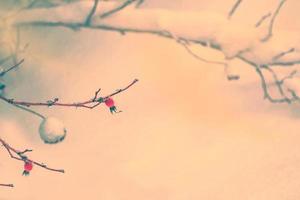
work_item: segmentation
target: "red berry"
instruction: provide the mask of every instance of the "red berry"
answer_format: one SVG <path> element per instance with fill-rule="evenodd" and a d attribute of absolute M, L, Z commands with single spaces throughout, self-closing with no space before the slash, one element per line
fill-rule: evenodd
<path fill-rule="evenodd" d="M 106 106 L 111 107 L 115 106 L 114 105 L 114 102 L 112 98 L 109 98 L 105 100 L 105 102 Z"/>
<path fill-rule="evenodd" d="M 24 170 L 28 172 L 32 170 L 33 166 L 32 162 L 26 161 L 24 165 Z"/>

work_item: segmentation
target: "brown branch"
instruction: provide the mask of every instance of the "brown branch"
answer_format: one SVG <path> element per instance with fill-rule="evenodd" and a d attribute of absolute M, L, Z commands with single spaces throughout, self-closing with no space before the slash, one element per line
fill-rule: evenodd
<path fill-rule="evenodd" d="M 228 19 L 230 19 L 233 15 L 239 6 L 241 4 L 242 0 L 237 0 L 233 6 L 228 14 Z"/>
<path fill-rule="evenodd" d="M 276 18 L 278 15 L 282 7 L 286 1 L 287 0 L 281 0 L 278 6 L 271 19 L 269 26 L 267 35 L 263 38 L 260 40 L 263 42 L 267 42 L 273 35 L 273 28 Z"/>
<path fill-rule="evenodd" d="M 203 58 L 196 54 L 189 48 L 187 44 L 181 43 L 181 44 L 187 52 L 195 58 L 203 62 L 212 64 L 221 65 L 225 67 L 228 67 L 227 63 L 219 61 L 214 61 L 208 60 L 204 58 Z"/>
<path fill-rule="evenodd" d="M 283 78 L 282 78 L 281 82 L 282 80 L 282 84 L 283 84 L 285 80 L 290 79 L 291 79 L 296 75 L 297 71 L 298 70 L 295 70 L 293 71 L 288 75 Z"/>
<path fill-rule="evenodd" d="M 115 92 L 103 97 L 97 98 L 98 94 L 101 91 L 99 90 L 95 92 L 95 96 L 89 100 L 81 102 L 75 103 L 61 103 L 57 101 L 53 102 L 50 105 L 49 102 L 44 103 L 40 102 L 34 102 L 18 101 L 4 97 L 5 96 L 0 96 L 0 99 L 10 104 L 20 106 L 27 106 L 25 107 L 34 106 L 55 106 L 72 107 L 76 107 L 76 108 L 80 107 L 85 108 L 89 108 L 91 109 L 96 107 L 102 103 L 108 98 L 116 95 L 127 90 L 128 89 L 136 83 L 138 82 L 138 79 L 134 79 L 129 85 L 122 89 L 120 89 Z M 101 102 L 100 100 L 101 98 Z"/>
<path fill-rule="evenodd" d="M 93 24 L 87 25 L 83 23 L 79 22 L 66 22 L 38 21 L 32 21 L 30 22 L 24 22 L 16 23 L 15 26 L 18 27 L 61 27 L 70 29 L 74 31 L 78 31 L 82 28 L 107 31 L 116 32 L 117 32 L 123 35 L 126 33 L 136 33 L 151 34 L 160 36 L 168 38 L 172 38 L 170 34 L 167 32 L 162 30 L 142 29 L 135 28 L 119 27 L 112 26 L 104 24 L 95 25 Z"/>
<path fill-rule="evenodd" d="M 62 27 L 69 28 L 73 30 L 77 30 L 81 28 L 96 29 L 107 31 L 117 32 L 122 34 L 129 33 L 134 33 L 151 34 L 170 39 L 173 39 L 178 42 L 178 38 L 173 37 L 173 35 L 169 32 L 164 30 L 160 30 L 142 29 L 134 28 L 118 27 L 100 24 L 101 25 L 96 25 L 90 24 L 92 25 L 87 26 L 81 23 L 56 22 L 52 22 L 34 21 L 35 22 L 20 23 L 15 25 L 20 26 L 32 26 L 41 27 L 45 26 L 46 27 Z M 250 65 L 255 68 L 258 74 L 261 79 L 261 84 L 266 86 L 265 90 L 263 86 L 263 92 L 265 93 L 266 99 L 273 103 L 288 103 L 287 99 L 279 99 L 273 98 L 269 95 L 267 85 L 266 85 L 263 73 L 262 73 L 260 68 L 257 68 L 257 64 L 253 61 L 250 60 L 243 56 L 242 52 L 239 54 L 235 55 L 235 57 Z M 269 67 L 278 66 L 284 67 L 285 66 L 292 66 L 298 64 L 300 64 L 300 60 L 296 60 L 294 61 L 275 61 L 268 64 Z M 189 43 L 199 44 L 203 46 L 207 47 L 207 43 L 206 41 L 187 39 L 189 38 L 181 38 L 181 40 L 184 40 Z M 220 45 L 216 43 L 211 43 L 210 48 L 220 51 L 223 51 Z M 95 103 L 97 104 L 86 106 L 87 105 L 80 106 L 83 107 L 89 108 L 91 109 L 96 107 L 101 103 Z M 194 57 L 205 62 L 206 60 L 200 59 L 198 55 L 196 55 L 192 52 L 188 52 Z M 292 91 L 289 91 L 294 98 L 297 95 Z M 238 76 L 234 76 L 233 79 L 234 80 L 238 79 Z M 229 74 L 228 79 L 232 79 Z M 224 63 L 219 63 L 224 65 Z M 260 66 L 264 67 L 265 65 Z"/>
<path fill-rule="evenodd" d="M 27 161 L 31 162 L 36 165 L 47 170 L 55 172 L 63 173 L 66 172 L 62 169 L 57 169 L 48 167 L 46 164 L 38 162 L 28 158 L 25 154 L 26 153 L 32 151 L 27 149 L 23 151 L 16 150 L 16 149 L 12 147 L 6 142 L 2 139 L 0 137 L 0 142 L 8 152 L 11 158 L 16 160 L 24 162 Z"/>
<path fill-rule="evenodd" d="M 17 24 L 20 26 L 38 26 L 63 27 L 70 28 L 76 30 L 82 28 L 99 29 L 107 31 L 111 31 L 118 32 L 123 34 L 128 32 L 131 33 L 141 33 L 157 35 L 161 37 L 172 39 L 176 39 L 169 32 L 161 30 L 154 30 L 127 28 L 121 27 L 117 27 L 105 25 L 95 25 L 85 26 L 84 24 L 78 23 L 53 22 L 41 22 L 38 21 L 34 22 Z M 265 81 L 264 76 L 260 69 L 256 67 L 256 63 L 247 59 L 240 54 L 235 56 L 235 57 L 247 63 L 256 68 L 257 73 L 261 79 L 262 88 L 266 99 L 273 103 L 289 103 L 290 101 L 285 98 L 276 99 L 269 95 L 267 85 Z M 271 66 L 280 65 L 283 66 L 289 66 L 297 64 L 299 61 L 294 61 L 292 62 L 274 62 L 268 65 Z M 196 44 L 200 44 L 203 46 L 207 46 L 205 42 L 195 40 L 185 39 L 187 42 L 191 42 Z M 96 107 L 101 103 L 98 102 L 93 105 L 89 106 L 90 105 L 86 105 L 76 104 L 80 107 L 83 107 L 92 109 Z M 222 51 L 221 47 L 217 44 L 211 43 L 213 44 L 209 46 L 212 48 L 219 51 Z M 188 52 L 194 57 L 205 62 L 209 61 L 197 56 L 192 52 Z M 234 80 L 238 79 L 238 75 L 233 77 Z M 213 63 L 216 64 L 221 64 L 225 66 L 224 63 Z M 229 74 L 228 79 L 232 79 Z M 74 104 L 71 106 L 77 106 Z"/>
<path fill-rule="evenodd" d="M 93 102 L 97 100 L 98 99 L 98 95 L 101 90 L 101 88 L 99 88 L 95 93 L 95 95 L 93 99 L 92 100 Z"/>
<path fill-rule="evenodd" d="M 14 185 L 12 184 L 0 184 L 0 186 L 5 187 L 14 187 Z"/>
<path fill-rule="evenodd" d="M 202 61 L 203 62 L 213 64 L 220 65 L 224 66 L 225 72 L 226 75 L 228 80 L 231 81 L 239 80 L 241 76 L 237 75 L 228 74 L 228 70 L 227 72 L 229 66 L 228 65 L 226 62 L 218 61 L 207 60 L 207 59 L 201 57 L 195 53 L 188 47 L 188 43 L 179 42 L 189 54 L 198 60 Z"/>
<path fill-rule="evenodd" d="M 278 76 L 277 75 L 270 67 L 266 66 L 264 66 L 263 69 L 265 69 L 270 72 L 274 80 L 275 85 L 279 92 L 283 100 L 284 99 L 287 103 L 291 103 L 291 100 L 287 97 L 283 88 L 283 84 L 284 82 L 283 80 L 279 80 Z"/>
<path fill-rule="evenodd" d="M 272 15 L 270 11 L 269 13 L 261 17 L 261 18 L 255 25 L 256 28 L 260 26 L 267 18 L 272 17 L 270 16 Z"/>
<path fill-rule="evenodd" d="M 280 80 L 274 71 L 274 75 L 268 68 L 279 65 L 282 66 L 291 66 L 300 63 L 300 60 L 290 61 L 276 61 L 285 55 L 290 52 L 284 52 L 275 56 L 276 59 L 271 63 L 257 67 L 255 61 L 247 59 L 243 53 L 249 51 L 249 49 L 245 49 L 240 52 L 232 58 L 227 58 L 230 59 L 237 58 L 249 64 L 256 69 L 256 71 L 261 79 L 261 83 L 263 87 L 263 91 L 266 99 L 273 103 L 289 103 L 290 99 L 295 100 L 296 95 L 294 91 L 288 90 L 292 97 L 287 97 L 284 90 L 283 84 L 284 80 Z M 177 40 L 168 31 L 160 30 L 143 29 L 135 28 L 119 27 L 102 24 L 95 25 L 93 24 L 87 24 L 79 22 L 75 22 L 39 21 L 34 21 L 30 22 L 23 22 L 15 24 L 16 26 L 23 27 L 31 26 L 36 27 L 59 27 L 68 28 L 72 30 L 79 30 L 83 28 L 115 32 L 120 33 L 123 35 L 126 33 L 139 33 L 156 35 L 162 37 Z M 280 94 L 281 94 L 282 98 L 273 98 L 269 93 L 268 88 L 269 86 L 266 82 L 263 72 L 263 70 L 267 70 L 272 73 L 273 79 L 279 79 L 274 83 L 281 83 L 278 89 Z M 273 33 L 273 28 L 276 18 L 279 13 L 281 8 L 286 0 L 282 0 L 271 18 L 269 27 L 269 31 L 265 38 L 262 39 L 262 42 L 269 40 Z M 85 102 L 75 103 L 70 106 L 81 107 L 89 108 L 91 109 L 96 107 L 102 102 L 95 102 L 95 100 L 90 104 L 85 104 Z M 199 44 L 203 46 L 207 46 L 206 41 L 187 39 L 189 38 L 181 38 L 189 43 Z M 241 4 L 242 0 L 237 0 L 229 14 L 229 18 L 233 15 Z M 205 62 L 209 61 L 202 58 L 194 53 L 185 45 L 186 50 L 194 57 Z M 256 27 L 260 26 L 268 17 L 271 17 L 270 12 L 264 16 L 257 22 Z M 212 43 L 209 47 L 222 52 L 222 47 L 216 43 Z M 235 80 L 239 78 L 238 76 L 228 76 L 228 79 Z M 213 63 L 216 64 L 221 64 L 225 66 L 226 62 L 222 63 Z M 58 101 L 53 105 L 59 105 Z M 122 9 L 126 7 L 117 7 Z M 60 105 L 63 106 L 68 106 L 70 105 Z M 131 0 L 130 3 L 134 2 Z M 115 10 L 117 12 L 120 10 Z"/>
<path fill-rule="evenodd" d="M 291 53 L 295 51 L 295 48 L 290 48 L 289 50 L 282 52 L 275 56 L 274 56 L 272 60 L 275 61 L 284 56 L 287 54 Z"/>
<path fill-rule="evenodd" d="M 289 75 L 280 80 L 276 74 L 271 68 L 264 66 L 262 68 L 258 66 L 253 66 L 256 70 L 256 71 L 259 76 L 261 81 L 261 85 L 263 90 L 264 96 L 264 98 L 269 100 L 270 102 L 275 103 L 287 103 L 289 104 L 296 101 L 299 101 L 299 97 L 297 96 L 296 92 L 290 89 L 288 89 L 288 92 L 292 94 L 292 97 L 287 97 L 283 89 L 283 85 L 285 80 L 291 78 L 295 75 L 295 72 L 293 72 Z M 281 97 L 277 98 L 272 97 L 269 92 L 268 85 L 266 81 L 265 77 L 262 71 L 262 69 L 265 69 L 272 73 L 273 78 L 275 81 L 275 85 L 279 91 Z"/>

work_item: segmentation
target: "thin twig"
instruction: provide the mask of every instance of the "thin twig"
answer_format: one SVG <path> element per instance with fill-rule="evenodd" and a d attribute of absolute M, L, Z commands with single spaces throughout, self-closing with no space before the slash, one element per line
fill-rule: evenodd
<path fill-rule="evenodd" d="M 295 48 L 290 48 L 289 50 L 282 52 L 272 58 L 273 61 L 277 61 L 280 57 L 281 58 L 287 54 L 291 53 L 295 51 Z"/>
<path fill-rule="evenodd" d="M 12 184 L 0 184 L 0 186 L 7 187 L 14 187 L 14 185 Z"/>
<path fill-rule="evenodd" d="M 233 6 L 228 14 L 228 19 L 230 19 L 233 15 L 239 6 L 241 4 L 242 0 L 237 0 Z"/>
<path fill-rule="evenodd" d="M 55 172 L 63 173 L 66 172 L 62 169 L 57 169 L 48 167 L 46 164 L 38 162 L 28 158 L 28 157 L 23 154 L 30 151 L 30 150 L 19 151 L 12 147 L 6 142 L 1 138 L 0 137 L 0 142 L 5 148 L 8 152 L 11 158 L 16 159 L 14 160 L 23 161 L 21 162 L 27 161 L 31 162 L 36 165 L 47 170 Z"/>
<path fill-rule="evenodd" d="M 219 61 L 214 61 L 208 60 L 204 58 L 201 57 L 193 52 L 188 46 L 188 45 L 181 43 L 183 47 L 184 47 L 187 52 L 195 58 L 203 62 L 209 63 L 212 64 L 221 65 L 225 67 L 229 66 L 227 64 L 227 63 Z"/>
<path fill-rule="evenodd" d="M 94 15 L 98 5 L 99 0 L 94 0 L 94 3 L 92 8 L 85 21 L 85 23 L 86 25 L 90 25 L 92 18 Z"/>
<path fill-rule="evenodd" d="M 3 71 L 0 75 L 0 76 L 4 76 L 5 74 L 18 67 L 24 62 L 24 59 L 23 59 L 17 63 L 13 66 L 8 69 Z"/>
<path fill-rule="evenodd" d="M 279 80 L 279 79 L 275 73 L 276 72 L 274 72 L 265 66 L 262 68 L 260 67 L 262 66 L 253 66 L 256 70 L 256 71 L 259 76 L 261 81 L 261 85 L 263 90 L 264 96 L 264 98 L 269 100 L 270 102 L 275 103 L 287 103 L 289 104 L 296 101 L 299 101 L 299 97 L 298 99 L 297 96 L 296 92 L 290 89 L 288 91 L 293 95 L 290 98 L 286 96 L 283 90 L 282 86 L 285 80 L 285 78 L 284 78 L 281 80 Z M 264 74 L 263 74 L 261 69 L 265 69 L 266 69 L 272 73 L 273 77 L 275 80 L 275 84 L 277 87 L 281 95 L 281 97 L 279 98 L 275 98 L 271 96 L 269 92 L 268 87 Z M 294 74 L 292 74 L 288 77 L 291 78 L 294 76 Z"/>
<path fill-rule="evenodd" d="M 97 92 L 96 90 L 95 96 L 91 99 L 86 101 L 75 103 L 61 103 L 57 101 L 52 103 L 51 106 L 57 106 L 70 107 L 74 107 L 78 108 L 79 107 L 86 108 L 90 108 L 90 109 L 94 108 L 104 102 L 102 102 L 96 101 L 98 100 L 96 96 L 96 99 L 95 97 L 100 91 L 99 89 Z M 15 101 L 17 100 L 7 98 L 3 96 L 0 95 L 0 99 L 6 102 L 15 106 L 24 106 L 28 107 L 31 106 L 49 106 L 49 103 L 37 102 Z M 113 93 L 103 97 L 99 97 L 104 101 L 108 98 L 116 95 L 127 90 L 128 89 L 136 83 L 138 82 L 138 79 L 134 79 L 129 85 L 122 89 L 120 89 Z M 22 107 L 22 109 L 28 109 L 23 107 Z M 44 118 L 44 116 L 39 116 L 42 118 Z M 91 106 L 90 105 L 90 104 L 95 104 Z"/>
<path fill-rule="evenodd" d="M 30 113 L 42 119 L 46 119 L 46 117 L 39 113 L 33 110 L 20 105 L 14 103 L 10 103 L 11 101 L 10 99 L 10 102 L 5 101 L 8 103 L 20 109 Z M 1 95 L 0 97 L 1 99 Z"/>
<path fill-rule="evenodd" d="M 283 86 L 283 82 L 285 81 L 279 80 L 279 79 L 277 75 L 270 67 L 266 66 L 264 66 L 263 69 L 265 69 L 270 72 L 274 80 L 274 82 L 279 92 L 282 97 L 283 100 L 284 98 L 287 103 L 291 103 L 290 99 L 287 97 L 284 91 Z"/>
<path fill-rule="evenodd" d="M 106 12 L 101 15 L 100 14 L 100 18 L 105 18 L 114 14 L 118 12 L 131 4 L 137 0 L 127 0 L 119 6 L 111 10 Z"/>
<path fill-rule="evenodd" d="M 278 6 L 271 19 L 269 26 L 267 35 L 261 39 L 262 42 L 266 42 L 272 37 L 273 33 L 273 28 L 276 18 L 278 15 L 282 7 L 286 1 L 287 0 L 281 0 L 281 1 Z"/>
<path fill-rule="evenodd" d="M 272 15 L 270 11 L 269 13 L 261 17 L 261 18 L 255 25 L 256 28 L 258 28 L 267 18 L 272 17 L 270 16 Z"/>
<path fill-rule="evenodd" d="M 37 21 L 30 22 L 21 22 L 14 25 L 24 27 L 30 26 L 39 27 L 61 27 L 68 28 L 72 30 L 79 30 L 82 28 L 99 30 L 110 31 L 119 33 L 123 34 L 128 33 L 139 33 L 157 35 L 165 38 L 174 39 L 172 35 L 168 31 L 158 30 L 144 29 L 134 28 L 120 27 L 112 26 L 104 24 L 97 24 L 99 25 L 91 24 L 87 25 L 87 24 L 80 22 L 67 22 Z M 282 0 L 277 9 L 274 13 L 270 21 L 269 32 L 272 37 L 274 23 L 276 18 L 279 13 L 282 6 L 285 1 L 286 0 Z M 275 66 L 279 65 L 283 67 L 284 66 L 291 66 L 300 63 L 300 60 L 288 61 L 283 61 L 275 61 L 267 65 L 270 66 Z M 238 54 L 235 57 L 249 64 L 257 69 L 257 65 L 256 65 L 255 61 L 247 59 L 244 55 Z M 236 11 L 242 1 L 243 0 L 238 0 L 233 7 L 229 15 L 232 16 Z M 192 43 L 199 44 L 205 46 L 205 41 L 198 40 L 194 40 L 186 38 L 187 41 Z M 91 105 L 84 105 L 76 104 L 80 107 L 92 108 L 96 107 L 101 103 L 97 102 L 93 102 L 95 103 Z M 221 45 L 215 43 L 211 43 L 213 44 L 209 46 L 212 48 L 219 51 L 222 51 Z M 269 13 L 260 19 L 257 26 L 260 26 L 267 18 L 272 16 Z M 256 70 L 258 74 L 264 76 L 262 72 L 264 65 L 262 65 Z M 281 101 L 275 101 L 278 103 L 286 103 L 286 101 Z M 272 98 L 268 98 L 271 102 L 272 102 Z M 266 35 L 266 42 L 268 39 Z M 204 59 L 203 61 L 208 61 Z M 262 74 L 258 73 L 261 72 Z"/>

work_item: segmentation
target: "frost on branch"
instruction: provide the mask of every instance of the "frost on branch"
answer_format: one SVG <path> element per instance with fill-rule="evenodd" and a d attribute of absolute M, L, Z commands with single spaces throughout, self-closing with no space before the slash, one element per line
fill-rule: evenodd
<path fill-rule="evenodd" d="M 75 1 L 66 0 L 48 1 L 27 0 L 23 1 L 16 1 L 13 3 L 0 2 L 0 10 L 10 8 L 12 9 L 7 11 L 8 15 L 3 17 L 0 26 L 0 43 L 3 44 L 0 54 L 0 64 L 4 64 L 4 68 L 0 72 L 0 78 L 4 76 L 9 72 L 13 72 L 15 68 L 19 67 L 23 63 L 24 59 L 19 59 L 28 46 L 28 44 L 23 45 L 21 38 L 23 28 L 15 24 L 17 18 L 24 12 L 25 16 L 27 11 L 32 12 L 38 11 L 32 19 L 39 19 L 39 14 L 40 10 L 47 10 L 53 8 L 59 8 L 63 5 L 67 5 L 76 6 L 76 4 L 70 4 Z M 116 110 L 112 97 L 125 91 L 139 81 L 135 78 L 130 84 L 123 88 L 104 96 L 100 96 L 100 89 L 98 89 L 92 97 L 83 101 L 76 101 L 69 103 L 62 102 L 56 97 L 44 102 L 40 101 L 32 102 L 20 100 L 17 100 L 11 97 L 8 97 L 10 93 L 3 93 L 7 90 L 5 81 L 4 83 L 1 78 L 0 83 L 0 100 L 1 100 L 9 105 L 27 112 L 41 119 L 42 120 L 39 128 L 39 134 L 44 143 L 51 144 L 55 144 L 64 140 L 67 132 L 65 126 L 58 119 L 51 117 L 46 117 L 32 108 L 36 106 L 53 107 L 79 108 L 92 109 L 96 108 L 100 105 L 106 104 L 112 113 L 121 112 Z M 11 158 L 23 162 L 24 166 L 23 176 L 24 175 L 28 176 L 34 165 L 50 171 L 64 173 L 64 169 L 56 169 L 48 167 L 46 164 L 34 161 L 25 154 L 33 150 L 27 150 L 21 151 L 17 150 L 0 138 L 0 142 L 7 151 Z M 84 26 L 89 26 L 92 22 L 99 0 L 95 0 L 87 15 L 81 15 L 82 17 Z M 134 2 L 130 1 L 121 6 L 114 8 L 106 13 L 106 17 Z M 65 12 L 65 16 L 70 17 L 67 19 L 72 20 L 76 12 L 70 13 Z M 13 187 L 13 184 L 0 184 L 0 186 Z M 78 28 L 75 26 L 71 25 L 74 30 Z M 138 0 L 139 5 L 144 1 Z M 81 12 L 80 13 L 74 18 L 80 17 Z M 1 7 L 4 3 L 5 7 Z M 77 7 L 80 11 L 81 8 Z"/>
<path fill-rule="evenodd" d="M 298 93 L 300 85 L 296 67 L 300 62 L 300 34 L 296 31 L 279 30 L 276 26 L 276 19 L 280 16 L 280 12 L 284 7 L 286 0 L 281 0 L 274 7 L 262 14 L 260 19 L 253 19 L 253 24 L 247 24 L 235 20 L 234 14 L 240 9 L 240 5 L 247 2 L 247 0 L 237 0 L 231 6 L 227 15 L 204 11 L 175 11 L 160 9 L 147 9 L 139 8 L 144 0 L 104 1 L 97 0 L 85 1 L 70 1 L 64 0 L 48 1 L 39 5 L 35 2 L 43 2 L 34 0 L 21 5 L 17 12 L 13 12 L 8 24 L 0 26 L 1 31 L 18 36 L 20 31 L 27 28 L 62 28 L 77 31 L 84 29 L 99 30 L 119 33 L 124 36 L 128 33 L 145 34 L 150 34 L 173 40 L 185 48 L 190 55 L 200 61 L 216 65 L 220 65 L 226 68 L 230 67 L 228 60 L 237 59 L 249 65 L 256 73 L 265 98 L 273 103 L 290 103 L 299 101 Z M 50 100 L 46 102 L 30 102 L 18 100 L 0 94 L 0 99 L 11 105 L 24 110 L 39 117 L 44 120 L 44 116 L 28 107 L 41 106 L 51 107 L 58 106 L 93 109 L 104 103 L 114 112 L 116 107 L 109 100 L 113 96 L 127 89 L 138 81 L 134 80 L 131 84 L 109 95 L 99 97 L 100 88 L 92 98 L 81 102 L 66 103 L 59 100 Z M 192 46 L 200 46 L 221 52 L 225 57 L 221 60 L 209 60 L 198 55 L 192 51 Z M 20 37 L 16 37 L 15 51 L 6 57 L 16 62 L 20 52 L 19 41 Z M 232 81 L 241 79 L 238 75 L 226 74 L 228 79 Z M 62 135 L 62 126 L 55 131 Z M 283 74 L 278 68 L 286 70 Z M 51 131 L 45 131 L 47 137 Z"/>
<path fill-rule="evenodd" d="M 41 27 L 64 28 L 76 31 L 83 29 L 99 30 L 119 33 L 123 35 L 130 33 L 155 35 L 173 40 L 184 47 L 189 53 L 202 62 L 224 66 L 226 69 L 230 67 L 228 60 L 237 59 L 249 65 L 257 74 L 265 98 L 273 103 L 289 103 L 298 101 L 298 96 L 296 90 L 291 88 L 288 84 L 289 80 L 295 78 L 297 74 L 290 78 L 286 79 L 285 77 L 292 73 L 300 62 L 300 36 L 297 31 L 293 30 L 288 31 L 280 29 L 276 26 L 276 21 L 280 16 L 281 10 L 285 9 L 286 0 L 281 0 L 271 8 L 261 15 L 261 19 L 254 19 L 252 24 L 246 23 L 241 20 L 236 20 L 235 13 L 244 8 L 240 5 L 247 4 L 247 0 L 236 0 L 233 5 L 228 5 L 228 15 L 206 11 L 176 11 L 161 9 L 153 9 L 141 8 L 137 6 L 141 1 L 135 0 L 113 1 L 99 1 L 78 1 L 68 4 L 61 4 L 55 7 L 29 10 L 24 10 L 23 14 L 16 17 L 12 23 L 14 27 L 22 28 L 33 27 Z M 224 55 L 224 60 L 212 61 L 195 54 L 191 49 L 195 45 L 214 49 Z M 226 74 L 228 80 L 240 80 L 239 75 Z M 281 68 L 286 69 L 284 73 L 280 73 L 273 68 Z"/>

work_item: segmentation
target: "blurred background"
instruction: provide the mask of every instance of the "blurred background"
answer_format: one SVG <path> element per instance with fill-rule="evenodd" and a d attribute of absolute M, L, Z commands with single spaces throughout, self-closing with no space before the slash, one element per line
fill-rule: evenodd
<path fill-rule="evenodd" d="M 261 200 L 296 200 L 300 198 L 299 186 L 300 182 L 299 105 L 275 105 L 263 100 L 259 79 L 253 69 L 245 64 L 235 60 L 231 63 L 233 72 L 241 75 L 240 81 L 228 82 L 222 67 L 200 62 L 187 53 L 183 48 L 174 41 L 149 35 L 129 34 L 125 36 L 115 33 L 83 29 L 77 32 L 61 28 L 29 28 L 22 33 L 22 41 L 29 44 L 24 54 L 25 63 L 4 80 L 7 85 L 8 96 L 16 99 L 32 101 L 44 101 L 58 97 L 61 101 L 68 102 L 89 99 L 100 86 L 102 95 L 108 94 L 126 85 L 136 78 L 140 80 L 135 86 L 115 97 L 116 106 L 124 112 L 112 116 L 106 107 L 102 106 L 92 110 L 53 107 L 35 109 L 49 116 L 54 116 L 64 121 L 68 134 L 65 141 L 56 145 L 44 145 L 37 132 L 41 120 L 0 101 L 0 136 L 17 149 L 32 148 L 31 158 L 44 162 L 53 167 L 66 169 L 66 174 L 57 174 L 35 167 L 29 177 L 22 177 L 23 164 L 10 158 L 3 147 L 0 152 L 0 183 L 15 183 L 14 189 L 0 187 L 0 200 L 78 199 L 103 200 L 197 200 L 201 199 L 214 200 L 238 200 L 242 199 Z M 194 10 L 199 12 L 203 10 L 225 13 L 234 5 L 235 0 L 178 0 L 168 1 L 150 0 L 145 2 L 144 9 Z M 235 20 L 243 20 L 247 23 L 254 22 L 263 14 L 272 9 L 278 4 L 278 0 L 255 1 L 245 0 L 234 17 Z M 297 19 L 300 2 L 296 0 L 288 0 L 276 23 L 276 28 L 299 31 L 300 23 Z M 219 55 L 204 48 L 197 48 L 197 53 L 203 57 L 218 59 Z M 7 7 L 15 6 L 12 0 L 0 1 Z"/>

